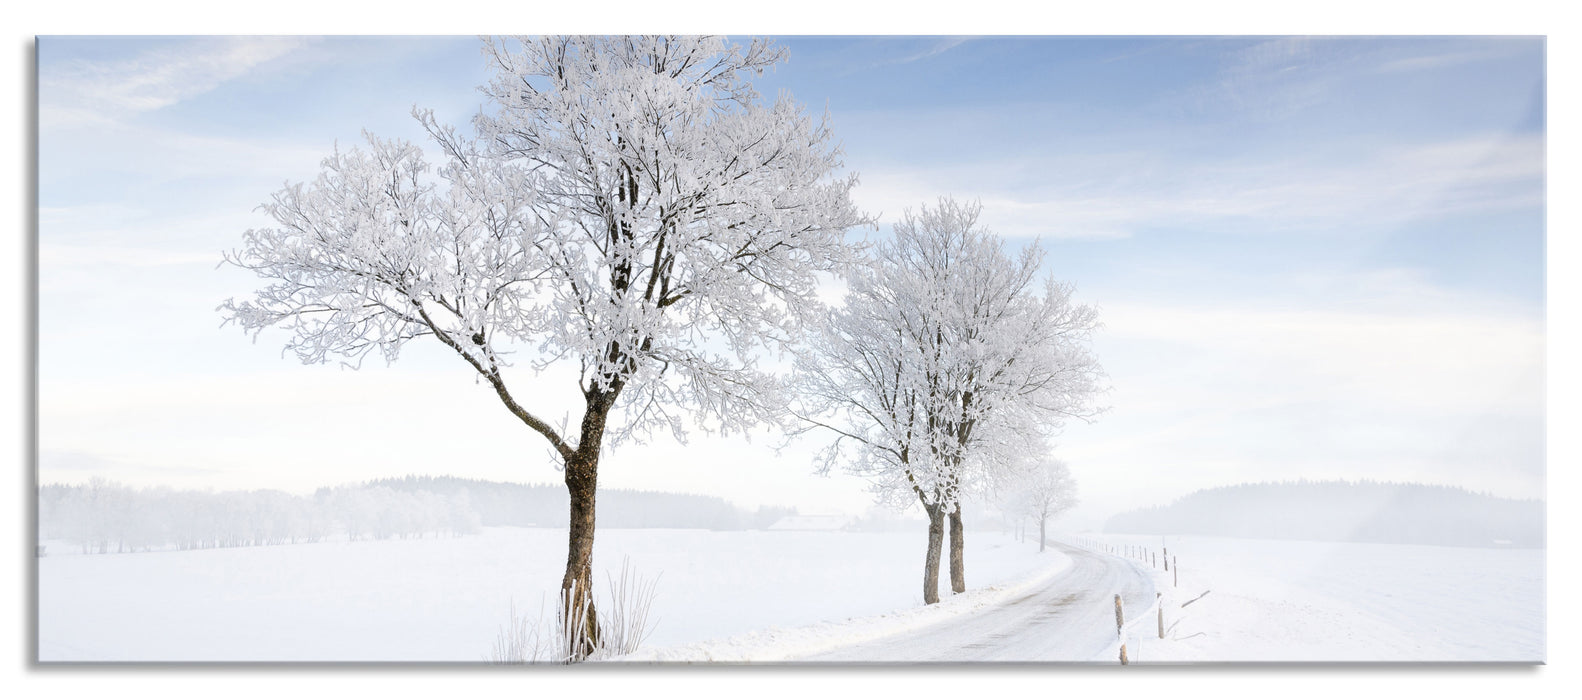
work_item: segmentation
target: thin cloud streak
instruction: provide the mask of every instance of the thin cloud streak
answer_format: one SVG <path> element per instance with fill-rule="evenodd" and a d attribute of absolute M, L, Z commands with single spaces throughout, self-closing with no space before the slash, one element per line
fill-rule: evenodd
<path fill-rule="evenodd" d="M 152 48 L 127 59 L 96 61 L 78 59 L 60 63 L 46 63 L 40 68 L 41 126 L 46 129 L 73 125 L 115 123 L 133 115 L 161 109 L 210 91 L 315 42 L 305 37 L 215 37 L 189 40 L 178 46 Z"/>
<path fill-rule="evenodd" d="M 1324 153 L 1278 158 L 1239 158 L 1207 163 L 1156 155 L 1139 163 L 1134 153 L 1057 158 L 1027 156 L 952 166 L 866 169 L 856 196 L 861 206 L 890 218 L 946 192 L 985 203 L 984 223 L 1003 235 L 1101 239 L 1129 237 L 1142 227 L 1191 224 L 1270 234 L 1389 227 L 1410 221 L 1428 221 L 1466 214 L 1543 207 L 1544 140 L 1541 136 L 1500 134 L 1415 145 L 1378 148 L 1354 160 L 1338 160 Z M 1033 189 L 1023 184 L 1031 180 L 1043 183 Z M 1042 170 L 1044 177 L 1032 178 L 1028 174 Z"/>
<path fill-rule="evenodd" d="M 1365 37 L 1293 36 L 1265 39 L 1221 54 L 1218 72 L 1211 80 L 1181 88 L 1167 102 L 1194 112 L 1222 112 L 1229 105 L 1239 117 L 1270 122 L 1298 117 L 1303 111 L 1349 93 L 1362 80 L 1370 76 L 1425 72 L 1473 64 L 1511 59 L 1533 48 L 1529 37 L 1471 37 L 1393 41 L 1370 41 Z M 1425 55 L 1424 48 L 1447 46 Z"/>
<path fill-rule="evenodd" d="M 944 53 L 971 41 L 974 37 L 946 37 L 941 39 L 933 46 L 923 51 L 894 60 L 881 62 L 877 65 L 902 65 L 930 58 Z"/>

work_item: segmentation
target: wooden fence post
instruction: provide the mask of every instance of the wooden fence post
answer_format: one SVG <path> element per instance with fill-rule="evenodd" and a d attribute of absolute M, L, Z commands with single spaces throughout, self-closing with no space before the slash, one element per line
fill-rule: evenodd
<path fill-rule="evenodd" d="M 1177 559 L 1173 574 L 1173 586 L 1178 588 L 1179 582 L 1179 564 Z"/>
<path fill-rule="evenodd" d="M 1158 608 L 1158 639 L 1164 639 L 1165 629 L 1163 614 L 1162 593 L 1156 592 L 1156 604 Z"/>
<path fill-rule="evenodd" d="M 1124 627 L 1124 615 L 1121 595 L 1117 594 L 1114 597 L 1114 602 L 1117 630 L 1117 636 L 1120 641 L 1119 654 L 1119 660 L 1122 665 L 1128 665 L 1128 660 L 1123 629 Z"/>

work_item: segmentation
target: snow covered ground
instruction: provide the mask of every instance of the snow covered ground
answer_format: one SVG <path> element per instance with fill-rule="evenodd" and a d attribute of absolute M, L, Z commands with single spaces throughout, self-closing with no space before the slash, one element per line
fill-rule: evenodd
<path fill-rule="evenodd" d="M 1456 661 L 1537 662 L 1546 660 L 1544 549 L 1498 549 L 1237 539 L 1204 537 L 1100 536 L 1095 539 L 1114 544 L 1143 546 L 1156 552 L 1164 546 L 1179 560 L 1180 572 L 1155 571 L 1159 591 L 1163 592 L 1167 626 L 1174 625 L 1164 641 L 1157 639 L 1157 620 L 1151 615 L 1129 629 L 1128 656 L 1140 663 L 1335 661 Z M 1183 609 L 1180 605 L 1205 593 L 1209 593 Z"/>
<path fill-rule="evenodd" d="M 564 532 L 547 529 L 489 528 L 477 536 L 109 555 L 51 555 L 39 560 L 39 654 L 42 661 L 484 661 L 513 602 L 530 616 L 550 612 L 564 557 Z M 1154 568 L 1171 632 L 1161 642 L 1152 612 L 1129 609 L 1128 654 L 1138 663 L 1318 661 L 1543 661 L 1546 657 L 1544 551 L 1251 540 L 1199 537 L 1098 536 L 1105 542 L 1169 548 L 1180 564 L 1179 579 Z M 1069 558 L 998 533 L 968 533 L 968 593 L 923 610 L 919 591 L 923 533 L 717 532 L 686 530 L 606 530 L 599 535 L 595 561 L 607 571 L 618 571 L 624 557 L 644 577 L 658 576 L 653 635 L 628 661 L 781 661 L 921 627 L 1008 600 L 1067 568 Z"/>
<path fill-rule="evenodd" d="M 482 534 L 460 538 L 341 542 L 216 550 L 94 555 L 55 554 L 72 548 L 50 545 L 50 555 L 38 560 L 39 652 L 41 661 L 485 661 L 513 602 L 530 616 L 550 613 L 564 563 L 565 532 L 551 529 L 486 528 Z M 600 530 L 595 555 L 596 565 L 617 574 L 624 557 L 641 576 L 659 579 L 651 617 L 656 623 L 644 649 L 674 648 L 736 637 L 738 653 L 743 635 L 786 641 L 771 628 L 806 627 L 858 617 L 884 616 L 897 625 L 917 624 L 915 615 L 886 615 L 921 605 L 920 580 L 925 533 L 715 532 L 696 530 Z M 1013 585 L 963 598 L 950 609 L 970 608 L 1059 569 L 1064 557 L 1002 534 L 968 532 L 968 588 L 1008 582 Z M 820 638 L 849 637 L 854 628 L 831 623 Z"/>
<path fill-rule="evenodd" d="M 881 614 L 786 628 L 775 626 L 726 638 L 666 647 L 648 647 L 612 660 L 622 662 L 694 663 L 705 662 L 764 663 L 805 661 L 809 657 L 850 646 L 880 641 L 889 637 L 949 623 L 954 618 L 977 615 L 1028 593 L 1070 566 L 1072 560 L 1064 554 L 1051 550 L 1042 555 L 1042 564 L 1008 580 L 953 595 L 948 589 L 948 578 L 944 581 L 939 604 L 927 606 L 918 605 Z"/>

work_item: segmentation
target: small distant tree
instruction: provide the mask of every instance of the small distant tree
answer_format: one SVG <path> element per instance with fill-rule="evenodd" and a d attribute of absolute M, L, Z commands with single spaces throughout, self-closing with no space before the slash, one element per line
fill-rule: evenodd
<path fill-rule="evenodd" d="M 486 42 L 484 52 L 495 74 L 485 91 L 491 102 L 468 137 L 417 112 L 445 161 L 434 171 L 416 145 L 368 137 L 368 150 L 335 151 L 314 184 L 288 186 L 263 207 L 279 227 L 250 230 L 228 261 L 271 281 L 251 299 L 222 305 L 225 318 L 252 332 L 278 325 L 294 334 L 287 346 L 306 364 L 338 358 L 355 365 L 372 350 L 393 362 L 406 341 L 427 336 L 454 351 L 526 427 L 548 442 L 571 498 L 568 555 L 562 587 L 565 608 L 588 611 L 574 641 L 580 657 L 598 646 L 599 633 L 590 593 L 598 466 L 604 445 L 663 427 L 682 437 L 685 415 L 711 431 L 736 432 L 779 417 L 783 401 L 774 378 L 756 367 L 757 355 L 795 342 L 821 273 L 836 272 L 854 257 L 845 230 L 868 222 L 850 203 L 856 176 L 833 177 L 842 161 L 826 119 L 814 121 L 787 95 L 763 105 L 749 80 L 786 57 L 766 39 L 736 46 L 716 36 L 533 37 Z M 528 348 L 539 367 L 563 361 L 578 369 L 583 409 L 570 428 L 551 424 L 508 370 L 508 347 Z"/>
<path fill-rule="evenodd" d="M 1045 551 L 1046 527 L 1049 520 L 1055 518 L 1079 504 L 1077 485 L 1065 462 L 1044 457 L 1017 474 L 1010 483 L 1004 495 L 1006 510 L 1024 517 L 1028 517 L 1038 522 L 1039 534 L 1039 552 Z"/>
<path fill-rule="evenodd" d="M 894 226 L 894 237 L 878 245 L 871 261 L 853 272 L 843 307 L 829 311 L 829 322 L 798 361 L 800 400 L 795 410 L 806 430 L 825 429 L 837 435 L 825 453 L 824 469 L 839 463 L 873 481 L 878 492 L 889 499 L 916 498 L 930 520 L 924 571 L 924 601 L 936 603 L 939 564 L 947 517 L 950 525 L 950 572 L 953 591 L 965 592 L 962 500 L 971 490 L 987 488 L 1071 418 L 1086 419 L 1098 413 L 1091 403 L 1103 374 L 1086 346 L 1098 320 L 1093 308 L 1072 302 L 1070 288 L 1038 274 L 1043 251 L 1035 244 L 1009 255 L 999 238 L 977 224 L 981 207 L 941 198 L 935 207 L 906 212 Z"/>

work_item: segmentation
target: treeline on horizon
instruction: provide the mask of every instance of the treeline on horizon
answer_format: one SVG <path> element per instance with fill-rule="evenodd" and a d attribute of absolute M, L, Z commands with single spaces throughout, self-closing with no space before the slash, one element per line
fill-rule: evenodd
<path fill-rule="evenodd" d="M 720 497 L 679 493 L 599 488 L 598 493 L 598 526 L 604 528 L 661 528 L 731 530 L 764 529 L 784 516 L 797 514 L 796 508 L 764 507 L 748 511 Z M 483 526 L 567 527 L 569 518 L 569 497 L 564 485 L 502 482 L 460 478 L 459 477 L 410 476 L 369 481 L 366 486 L 387 488 L 401 492 L 423 492 L 453 496 L 466 495 Z"/>
<path fill-rule="evenodd" d="M 338 537 L 353 540 L 460 536 L 475 533 L 483 526 L 566 527 L 568 518 L 567 493 L 561 485 L 497 482 L 449 477 L 409 476 L 318 489 L 313 495 L 302 496 L 276 490 L 205 491 L 155 487 L 136 488 L 95 477 L 86 484 L 44 484 L 38 488 L 38 541 L 68 542 L 84 553 L 115 553 L 310 543 Z M 762 507 L 750 512 L 718 497 L 601 488 L 599 526 L 609 528 L 659 528 L 737 530 L 766 528 L 785 515 L 797 514 L 795 508 Z"/>
<path fill-rule="evenodd" d="M 1501 498 L 1452 486 L 1394 482 L 1297 480 L 1233 485 L 1195 491 L 1167 505 L 1145 508 L 1115 515 L 1107 521 L 1104 532 L 1116 534 L 1175 534 L 1248 538 L 1481 547 L 1541 548 L 1545 546 L 1545 505 L 1542 501 Z"/>

